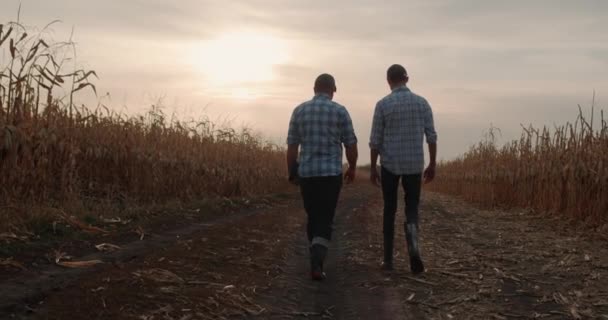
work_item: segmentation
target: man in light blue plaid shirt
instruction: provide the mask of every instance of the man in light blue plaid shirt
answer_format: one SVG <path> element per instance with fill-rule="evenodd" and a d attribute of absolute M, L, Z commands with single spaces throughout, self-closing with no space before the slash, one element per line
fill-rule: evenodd
<path fill-rule="evenodd" d="M 407 86 L 409 78 L 404 67 L 400 65 L 392 65 L 387 72 L 387 80 L 392 92 L 377 103 L 374 114 L 370 140 L 371 158 L 371 180 L 376 186 L 381 180 L 384 202 L 384 217 L 383 222 L 384 244 L 384 254 L 383 269 L 392 270 L 395 213 L 397 209 L 397 196 L 400 179 L 405 193 L 405 204 L 406 222 L 405 227 L 411 269 L 413 273 L 420 273 L 425 270 L 420 255 L 417 236 L 418 224 L 418 208 L 420 199 L 422 178 L 424 177 L 425 183 L 432 181 L 435 175 L 437 144 L 437 135 L 435 131 L 432 110 L 428 102 L 422 97 L 413 93 Z M 425 136 L 429 147 L 430 161 L 428 168 L 424 171 L 424 151 L 423 144 Z M 379 155 L 381 159 L 381 177 L 379 176 L 376 164 Z"/>
<path fill-rule="evenodd" d="M 287 165 L 291 181 L 300 185 L 304 206 L 308 216 L 307 233 L 310 244 L 311 266 L 311 275 L 313 280 L 322 280 L 326 277 L 323 268 L 323 264 L 332 234 L 332 226 L 338 199 L 342 184 L 342 160 L 344 145 L 349 166 L 344 176 L 347 182 L 352 182 L 355 177 L 357 157 L 357 141 L 350 116 L 346 108 L 332 100 L 336 87 L 334 78 L 328 74 L 322 74 L 316 79 L 314 87 L 315 95 L 312 100 L 303 103 L 294 110 L 289 124 L 288 137 Z"/>

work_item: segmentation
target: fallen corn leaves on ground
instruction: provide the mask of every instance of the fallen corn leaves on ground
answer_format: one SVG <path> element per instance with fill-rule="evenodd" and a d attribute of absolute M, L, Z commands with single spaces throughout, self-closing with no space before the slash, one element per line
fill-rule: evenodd
<path fill-rule="evenodd" d="M 398 226 L 396 272 L 384 273 L 378 269 L 382 248 L 380 191 L 364 182 L 345 187 L 338 211 L 335 236 L 327 265 L 328 281 L 319 284 L 309 281 L 306 242 L 304 236 L 304 214 L 297 194 L 269 206 L 235 215 L 232 219 L 203 222 L 187 232 L 172 233 L 161 246 L 155 246 L 155 234 L 143 240 L 152 250 L 137 249 L 123 258 L 108 262 L 103 253 L 98 257 L 107 263 L 84 270 L 78 275 L 57 285 L 55 289 L 36 295 L 37 299 L 22 300 L 2 317 L 53 319 L 297 319 L 504 319 L 528 318 L 551 319 L 602 319 L 608 317 L 608 241 L 599 234 L 593 234 L 584 229 L 578 230 L 550 217 L 519 211 L 483 211 L 444 195 L 425 193 L 422 211 L 422 248 L 428 272 L 418 278 L 409 274 L 403 233 Z M 7 282 L 0 285 L 0 290 L 6 290 Z M 119 250 L 130 250 L 128 243 Z"/>

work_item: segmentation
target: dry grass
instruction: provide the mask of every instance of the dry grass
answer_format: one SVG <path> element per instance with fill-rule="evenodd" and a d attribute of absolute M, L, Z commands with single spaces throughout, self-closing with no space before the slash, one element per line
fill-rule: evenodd
<path fill-rule="evenodd" d="M 160 108 L 154 107 L 144 116 L 128 117 L 114 113 L 100 105 L 91 109 L 75 105 L 74 96 L 82 90 L 96 90 L 92 81 L 96 76 L 95 71 L 75 70 L 73 61 L 74 52 L 72 43 L 49 44 L 39 35 L 29 36 L 25 28 L 15 23 L 0 25 L 0 68 L 0 200 L 2 224 L 0 230 L 20 221 L 23 208 L 37 206 L 61 207 L 66 203 L 91 198 L 128 200 L 140 203 L 157 203 L 170 200 L 216 197 L 249 196 L 274 192 L 284 188 L 283 168 L 283 150 L 262 140 L 247 130 L 236 130 L 218 127 L 209 121 L 187 122 L 167 119 Z"/>
<path fill-rule="evenodd" d="M 589 121 L 581 113 L 575 122 L 550 130 L 546 128 L 539 130 L 532 127 L 525 128 L 521 138 L 511 142 L 500 148 L 496 146 L 494 136 L 495 131 L 491 130 L 487 139 L 475 146 L 461 157 L 455 160 L 442 163 L 439 168 L 437 182 L 432 188 L 437 191 L 461 196 L 468 200 L 491 206 L 519 207 L 530 208 L 539 212 L 547 212 L 583 220 L 593 225 L 605 223 L 608 212 L 608 126 L 602 111 L 599 127 L 594 127 L 593 111 Z"/>

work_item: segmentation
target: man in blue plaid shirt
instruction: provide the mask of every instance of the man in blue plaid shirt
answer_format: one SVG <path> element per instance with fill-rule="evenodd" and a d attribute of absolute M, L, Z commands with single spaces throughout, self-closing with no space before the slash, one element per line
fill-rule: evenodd
<path fill-rule="evenodd" d="M 350 116 L 345 107 L 332 101 L 336 88 L 334 77 L 328 74 L 322 74 L 316 79 L 314 87 L 315 95 L 312 100 L 303 103 L 294 110 L 289 124 L 288 137 L 287 165 L 291 181 L 300 185 L 301 193 L 308 218 L 307 227 L 307 233 L 310 246 L 311 276 L 313 280 L 325 280 L 323 265 L 331 238 L 333 221 L 338 200 L 342 185 L 342 163 L 343 147 L 344 145 L 349 166 L 343 178 L 349 183 L 355 179 L 357 156 L 357 141 Z"/>
<path fill-rule="evenodd" d="M 405 68 L 400 65 L 393 65 L 387 71 L 387 80 L 392 92 L 377 103 L 374 114 L 370 141 L 371 157 L 371 182 L 377 186 L 381 180 L 384 203 L 383 233 L 384 237 L 384 253 L 383 270 L 393 270 L 393 250 L 395 214 L 397 209 L 397 196 L 400 179 L 405 193 L 405 204 L 406 222 L 404 226 L 410 259 L 410 268 L 413 273 L 419 273 L 424 272 L 424 266 L 420 254 L 417 236 L 418 228 L 418 208 L 420 199 L 422 178 L 426 184 L 432 181 L 435 175 L 437 144 L 437 135 L 434 128 L 433 114 L 430 105 L 424 98 L 413 93 L 407 86 L 409 78 Z M 423 144 L 425 136 L 430 155 L 430 164 L 424 171 L 424 151 Z M 376 165 L 379 155 L 381 159 L 381 176 L 379 176 Z"/>

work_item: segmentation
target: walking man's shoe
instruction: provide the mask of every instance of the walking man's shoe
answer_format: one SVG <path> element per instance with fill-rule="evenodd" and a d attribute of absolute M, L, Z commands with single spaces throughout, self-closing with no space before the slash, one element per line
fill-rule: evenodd
<path fill-rule="evenodd" d="M 394 269 L 393 264 L 392 262 L 384 261 L 383 261 L 381 265 L 381 270 L 386 271 L 393 271 Z"/>
<path fill-rule="evenodd" d="M 313 244 L 310 248 L 311 272 L 311 276 L 312 280 L 317 281 L 321 281 L 326 279 L 326 275 L 323 269 L 324 261 L 327 255 L 327 247 L 319 244 Z"/>
<path fill-rule="evenodd" d="M 322 281 L 326 279 L 327 277 L 325 273 L 326 272 L 320 271 L 315 271 L 311 272 L 311 277 L 313 281 Z"/>
<path fill-rule="evenodd" d="M 415 274 L 419 274 L 424 272 L 425 271 L 423 263 L 420 257 L 418 256 L 413 256 L 415 257 L 410 257 L 410 268 L 412 273 Z"/>
<path fill-rule="evenodd" d="M 410 268 L 413 274 L 418 274 L 424 272 L 424 266 L 422 260 L 420 256 L 420 251 L 418 241 L 418 229 L 416 224 L 412 223 L 411 224 L 407 224 L 406 229 L 406 236 L 408 248 L 408 252 L 410 257 Z"/>

